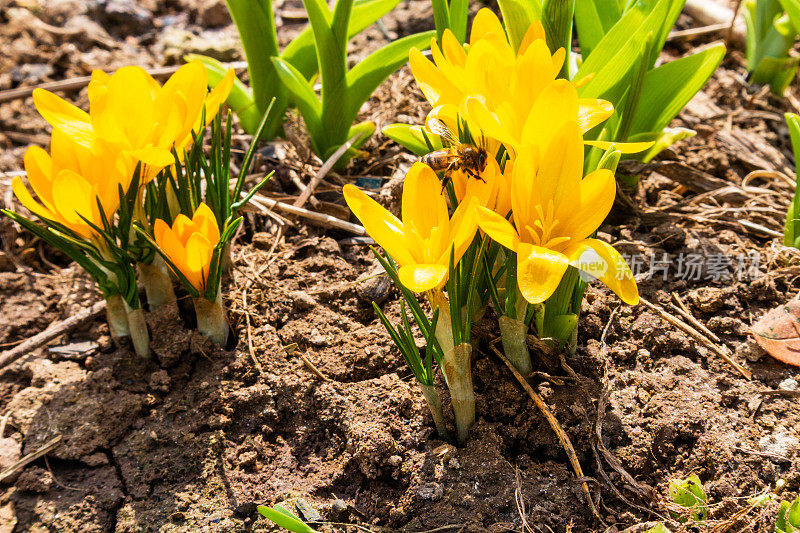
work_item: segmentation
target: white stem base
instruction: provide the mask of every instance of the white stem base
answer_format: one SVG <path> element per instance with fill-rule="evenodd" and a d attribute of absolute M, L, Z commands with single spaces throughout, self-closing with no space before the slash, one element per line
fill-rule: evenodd
<path fill-rule="evenodd" d="M 449 390 L 453 407 L 459 445 L 464 445 L 467 441 L 469 430 L 475 420 L 475 401 L 471 368 L 471 359 L 472 345 L 462 342 L 444 355 L 444 373 Z"/>
<path fill-rule="evenodd" d="M 530 355 L 526 341 L 528 327 L 522 321 L 506 316 L 501 316 L 499 322 L 502 342 L 505 355 L 512 363 L 517 370 L 524 376 L 528 376 L 532 371 L 532 365 Z"/>
<path fill-rule="evenodd" d="M 445 421 L 443 414 L 440 396 L 433 385 L 426 385 L 419 383 L 422 392 L 433 418 L 439 436 L 444 439 L 447 438 L 447 431 Z"/>
<path fill-rule="evenodd" d="M 131 338 L 136 354 L 141 357 L 146 359 L 150 359 L 149 334 L 143 310 L 140 308 L 136 309 L 129 309 L 128 314 L 128 322 L 131 334 Z"/>
<path fill-rule="evenodd" d="M 149 306 L 151 311 L 156 309 L 162 305 L 176 301 L 173 285 L 163 260 L 160 256 L 157 256 L 152 264 L 138 263 L 137 270 L 139 274 L 139 278 L 144 286 Z"/>
<path fill-rule="evenodd" d="M 124 300 L 120 294 L 106 298 L 106 316 L 111 336 L 116 340 L 129 336 L 130 332 L 128 324 L 127 311 L 127 307 Z"/>
<path fill-rule="evenodd" d="M 221 294 L 217 294 L 217 301 L 211 301 L 201 297 L 194 299 L 194 304 L 197 317 L 197 326 L 199 332 L 219 345 L 224 347 L 226 345 L 230 329 L 227 319 L 225 311 L 221 303 Z"/>

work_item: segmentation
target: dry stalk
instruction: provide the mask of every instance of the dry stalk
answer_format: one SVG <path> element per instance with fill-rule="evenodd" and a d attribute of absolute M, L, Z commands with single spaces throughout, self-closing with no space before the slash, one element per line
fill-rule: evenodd
<path fill-rule="evenodd" d="M 590 508 L 594 516 L 599 520 L 601 524 L 605 524 L 593 500 L 581 466 L 576 453 L 567 434 L 560 425 L 558 421 L 542 398 L 535 392 L 531 386 L 512 364 L 495 346 L 490 344 L 490 347 L 493 352 L 508 368 L 539 409 L 556 435 L 564 450 L 570 462 L 576 477 L 581 482 L 581 487 Z"/>
<path fill-rule="evenodd" d="M 751 372 L 732 359 L 727 350 L 716 344 L 706 336 L 673 315 L 669 314 L 661 308 L 640 297 L 640 302 L 646 307 L 657 314 L 663 319 L 675 326 L 705 346 L 725 360 L 731 366 L 744 377 L 749 380 L 753 378 Z"/>

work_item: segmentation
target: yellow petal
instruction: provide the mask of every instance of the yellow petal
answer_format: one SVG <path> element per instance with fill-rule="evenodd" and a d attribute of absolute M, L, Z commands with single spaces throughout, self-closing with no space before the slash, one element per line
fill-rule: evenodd
<path fill-rule="evenodd" d="M 402 266 L 399 270 L 398 274 L 400 282 L 411 291 L 419 293 L 439 287 L 445 283 L 448 273 L 448 268 L 439 264 L 414 264 Z"/>
<path fill-rule="evenodd" d="M 152 169 L 159 170 L 167 166 L 175 163 L 174 157 L 170 150 L 164 148 L 149 146 L 128 152 L 133 158 L 152 168 Z"/>
<path fill-rule="evenodd" d="M 449 225 L 449 215 L 445 199 L 441 195 L 442 186 L 434 171 L 428 166 L 419 162 L 414 164 L 405 176 L 402 198 L 402 218 L 404 227 L 413 227 L 424 238 L 429 236 L 433 228 Z"/>
<path fill-rule="evenodd" d="M 192 220 L 199 232 L 214 246 L 220 241 L 220 233 L 216 217 L 210 207 L 206 203 L 201 203 L 193 215 Z"/>
<path fill-rule="evenodd" d="M 478 127 L 485 135 L 494 139 L 507 145 L 518 146 L 520 140 L 516 138 L 506 124 L 505 124 L 498 119 L 497 115 L 490 111 L 480 99 L 473 97 L 468 97 L 466 101 L 466 106 L 470 119 L 474 120 Z"/>
<path fill-rule="evenodd" d="M 194 222 L 181 212 L 174 218 L 172 226 L 172 230 L 178 240 L 184 247 L 190 236 L 197 231 L 197 227 Z"/>
<path fill-rule="evenodd" d="M 614 112 L 613 104 L 607 101 L 600 99 L 585 99 L 579 99 L 578 123 L 582 133 L 585 133 L 594 127 L 608 119 Z"/>
<path fill-rule="evenodd" d="M 520 244 L 520 239 L 517 232 L 509 221 L 500 215 L 490 210 L 483 207 L 478 207 L 476 211 L 478 226 L 497 243 L 511 250 L 516 250 Z"/>
<path fill-rule="evenodd" d="M 460 203 L 453 215 L 447 226 L 447 244 L 440 252 L 437 263 L 443 265 L 449 266 L 451 250 L 453 254 L 454 264 L 458 262 L 469 247 L 472 242 L 477 231 L 477 221 L 476 210 L 479 204 L 477 197 L 473 196 L 466 201 Z"/>
<path fill-rule="evenodd" d="M 89 126 L 91 121 L 89 114 L 58 96 L 48 91 L 41 89 L 34 89 L 33 94 L 34 103 L 41 116 L 49 123 L 53 126 L 61 124 L 80 123 Z"/>
<path fill-rule="evenodd" d="M 51 220 L 57 220 L 58 218 L 51 210 L 39 204 L 32 196 L 19 176 L 15 176 L 12 181 L 12 189 L 15 195 L 22 205 L 32 213 L 38 217 Z"/>
<path fill-rule="evenodd" d="M 501 217 L 506 217 L 512 208 L 511 199 L 511 181 L 513 173 L 514 161 L 512 160 L 508 160 L 502 173 L 498 173 L 497 178 L 497 187 L 498 191 L 494 211 L 498 213 Z"/>
<path fill-rule="evenodd" d="M 545 40 L 546 38 L 544 27 L 541 22 L 537 20 L 531 23 L 522 40 L 518 51 L 518 55 L 524 54 L 531 43 L 537 40 Z"/>
<path fill-rule="evenodd" d="M 512 168 L 510 192 L 510 200 L 512 208 L 514 222 L 517 228 L 522 228 L 533 225 L 538 216 L 535 210 L 536 206 L 542 204 L 542 199 L 537 184 L 538 165 L 540 148 L 536 146 L 526 146 L 514 161 Z"/>
<path fill-rule="evenodd" d="M 231 90 L 236 79 L 234 69 L 228 70 L 223 78 L 217 86 L 209 92 L 205 100 L 205 110 L 206 124 L 210 124 L 213 119 L 217 114 L 223 102 L 225 102 Z M 195 132 L 199 131 L 199 123 L 196 123 L 194 130 Z"/>
<path fill-rule="evenodd" d="M 481 39 L 486 37 L 488 34 L 505 35 L 504 29 L 497 16 L 490 8 L 483 8 L 478 11 L 473 20 L 469 43 L 474 44 Z"/>
<path fill-rule="evenodd" d="M 562 124 L 548 144 L 543 156 L 537 173 L 536 186 L 539 190 L 543 206 L 547 207 L 552 200 L 557 218 L 562 219 L 576 208 L 580 200 L 580 190 L 579 185 L 583 175 L 584 150 L 581 135 L 577 125 L 573 120 Z"/>
<path fill-rule="evenodd" d="M 169 226 L 165 221 L 161 219 L 156 219 L 153 230 L 153 236 L 156 243 L 161 247 L 161 243 L 163 242 L 165 233 L 172 230 Z"/>
<path fill-rule="evenodd" d="M 517 249 L 517 280 L 518 286 L 523 296 L 529 303 L 536 304 L 544 302 L 554 293 L 569 265 L 567 257 L 563 254 L 541 247 L 522 242 Z"/>
<path fill-rule="evenodd" d="M 447 61 L 459 67 L 463 67 L 467 59 L 467 55 L 463 46 L 449 28 L 444 31 L 443 36 L 442 51 Z"/>
<path fill-rule="evenodd" d="M 134 149 L 144 147 L 151 143 L 154 129 L 159 124 L 154 109 L 154 101 L 159 88 L 158 84 L 143 68 L 136 66 L 127 66 L 119 69 L 108 79 L 105 105 L 101 113 L 92 112 L 93 127 L 98 135 L 126 145 Z"/>
<path fill-rule="evenodd" d="M 639 301 L 638 289 L 630 269 L 625 260 L 611 245 L 596 239 L 587 239 L 569 246 L 565 251 L 571 264 L 603 282 L 625 302 L 631 305 L 636 305 Z"/>
<path fill-rule="evenodd" d="M 54 207 L 67 226 L 74 231 L 85 237 L 89 237 L 94 233 L 82 217 L 98 225 L 102 224 L 96 215 L 98 213 L 96 201 L 96 192 L 84 178 L 71 170 L 67 169 L 60 171 L 54 180 L 53 187 Z"/>
<path fill-rule="evenodd" d="M 562 124 L 568 121 L 574 121 L 578 114 L 578 101 L 577 92 L 573 85 L 566 80 L 558 79 L 546 86 L 536 100 L 524 126 L 521 140 L 523 145 L 533 145 L 546 146 L 552 137 L 559 129 Z"/>
<path fill-rule="evenodd" d="M 346 184 L 343 189 L 344 196 L 347 204 L 356 217 L 360 220 L 368 234 L 400 265 L 414 264 L 414 258 L 410 251 L 403 246 L 404 236 L 402 222 L 371 198 L 351 184 Z"/>
<path fill-rule="evenodd" d="M 573 240 L 581 241 L 596 231 L 612 208 L 616 193 L 616 181 L 612 172 L 606 169 L 599 169 L 586 176 L 580 183 L 580 200 L 579 205 L 573 206 L 572 213 L 562 220 L 562 233 L 570 235 Z"/>
<path fill-rule="evenodd" d="M 412 48 L 409 54 L 409 64 L 413 74 L 421 90 L 429 102 L 434 106 L 444 103 L 458 104 L 461 99 L 461 91 L 454 83 L 447 79 L 435 65 L 429 60 L 416 48 Z"/>
<path fill-rule="evenodd" d="M 28 181 L 36 195 L 48 210 L 53 210 L 52 188 L 53 168 L 52 160 L 45 150 L 37 146 L 31 146 L 26 151 L 24 158 L 24 165 Z"/>
<path fill-rule="evenodd" d="M 163 254 L 174 264 L 175 268 L 185 276 L 188 271 L 186 252 L 184 245 L 180 242 L 178 237 L 172 229 L 167 227 L 160 230 L 160 237 L 156 241 Z"/>
<path fill-rule="evenodd" d="M 193 286 L 201 292 L 204 292 L 207 286 L 207 282 L 210 269 L 210 265 L 213 253 L 213 247 L 206 237 L 200 233 L 194 233 L 190 237 L 186 245 L 186 255 L 187 259 L 186 264 L 187 270 L 184 274 Z"/>

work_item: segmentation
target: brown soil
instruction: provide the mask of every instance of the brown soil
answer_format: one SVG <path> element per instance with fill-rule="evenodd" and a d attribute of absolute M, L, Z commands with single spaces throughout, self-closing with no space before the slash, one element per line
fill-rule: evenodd
<path fill-rule="evenodd" d="M 564 360 L 537 353 L 533 386 L 552 409 L 574 445 L 605 525 L 592 516 L 555 433 L 487 345 L 496 335 L 489 317 L 479 326 L 473 364 L 478 416 L 469 444 L 460 449 L 439 440 L 414 380 L 369 304 L 376 299 L 395 320 L 399 317 L 398 295 L 384 278 L 371 277 L 377 266 L 365 244 L 344 233 L 287 220 L 281 231 L 274 218 L 251 213 L 234 254 L 235 266 L 224 295 L 239 345 L 228 352 L 191 331 L 191 315 L 174 308 L 148 314 L 155 359 L 139 361 L 127 346 L 114 347 L 100 318 L 65 336 L 55 344 L 91 343 L 73 351 L 42 349 L 0 372 L 0 407 L 9 420 L 0 442 L 2 467 L 60 434 L 63 443 L 6 483 L 0 501 L 0 531 L 272 531 L 255 512 L 255 503 L 304 502 L 327 521 L 406 530 L 522 531 L 524 517 L 533 531 L 611 531 L 667 517 L 667 482 L 697 472 L 709 495 L 712 523 L 730 522 L 730 531 L 771 531 L 777 503 L 735 517 L 751 497 L 785 479 L 785 498 L 800 492 L 800 409 L 797 394 L 800 371 L 773 360 L 748 339 L 748 327 L 767 310 L 791 298 L 800 288 L 800 253 L 783 248 L 778 233 L 792 188 L 774 175 L 742 182 L 752 169 L 790 172 L 793 166 L 782 116 L 789 104 L 747 86 L 740 53 L 735 52 L 676 123 L 699 131 L 661 157 L 701 172 L 682 185 L 650 167 L 636 190 L 627 190 L 601 232 L 624 253 L 650 259 L 680 256 L 761 253 L 758 279 L 750 280 L 676 279 L 675 270 L 639 281 L 643 298 L 667 308 L 671 291 L 681 295 L 688 307 L 754 376 L 746 381 L 714 353 L 643 307 L 628 308 L 602 286 L 589 287 L 580 326 L 578 352 Z M 218 1 L 98 2 L 95 9 L 67 0 L 44 0 L 31 12 L 31 2 L 0 2 L 0 42 L 12 45 L 0 60 L 0 90 L 136 63 L 149 66 L 168 61 L 162 36 L 171 27 L 218 39 L 235 33 Z M 88 279 L 60 256 L 2 220 L 0 263 L 0 344 L 6 349 L 99 298 Z M 26 144 L 45 142 L 47 129 L 27 98 L 0 104 L 0 171 L 20 170 Z M 379 134 L 366 145 L 372 155 L 319 189 L 318 199 L 341 204 L 340 183 L 364 176 L 381 176 L 391 200 L 396 180 L 413 159 Z M 380 123 L 420 121 L 427 109 L 406 68 L 384 83 L 363 113 Z M 277 145 L 263 164 L 278 169 L 269 194 L 298 194 L 291 176 L 306 180 L 319 166 L 299 141 Z M 388 32 L 401 35 L 427 27 L 430 14 L 428 0 L 412 0 L 384 20 Z M 32 14 L 54 26 L 94 22 L 102 32 L 79 40 L 41 29 L 27 17 Z M 386 41 L 375 26 L 354 42 L 356 56 Z M 283 40 L 301 25 L 290 17 L 301 3 L 285 2 Z M 284 348 L 295 343 L 326 379 L 319 378 Z M 668 45 L 669 58 L 685 53 L 693 44 Z M 708 187 L 707 176 L 724 180 L 729 187 Z M 626 479 L 613 466 L 615 456 L 631 477 Z M 68 96 L 85 105 L 85 90 Z M 302 138 L 298 128 L 287 127 L 290 139 Z M 439 382 L 448 418 L 447 389 Z M 6 177 L 0 190 L 10 202 Z"/>

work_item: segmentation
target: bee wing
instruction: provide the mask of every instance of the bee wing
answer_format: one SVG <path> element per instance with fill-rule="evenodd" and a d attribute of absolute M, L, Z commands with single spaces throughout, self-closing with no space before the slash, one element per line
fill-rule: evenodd
<path fill-rule="evenodd" d="M 430 118 L 427 122 L 427 126 L 430 131 L 436 135 L 440 136 L 442 140 L 450 144 L 455 145 L 459 144 L 459 141 L 454 136 L 450 129 L 440 120 L 435 118 Z"/>

